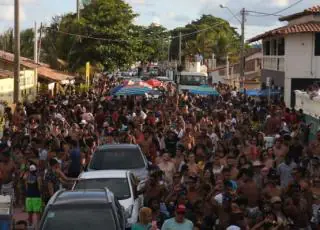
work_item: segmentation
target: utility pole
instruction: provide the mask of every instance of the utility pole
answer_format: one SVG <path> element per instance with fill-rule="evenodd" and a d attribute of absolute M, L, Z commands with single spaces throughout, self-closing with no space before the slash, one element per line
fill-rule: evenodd
<path fill-rule="evenodd" d="M 76 0 L 77 2 L 76 6 L 77 8 L 77 19 L 79 22 L 80 16 L 80 0 Z"/>
<path fill-rule="evenodd" d="M 229 61 L 229 57 L 227 53 L 226 60 L 226 78 L 227 78 L 230 85 L 233 84 L 229 82 L 231 82 L 230 79 L 229 69 L 230 69 Z"/>
<path fill-rule="evenodd" d="M 20 79 L 20 17 L 19 6 L 20 8 L 19 0 L 15 0 L 14 3 L 14 30 L 15 46 L 14 65 L 14 102 L 16 105 L 19 101 L 19 97 L 20 91 L 19 87 Z"/>
<path fill-rule="evenodd" d="M 245 57 L 244 53 L 245 45 L 245 17 L 246 11 L 244 7 L 241 11 L 241 17 L 242 15 L 241 22 L 241 36 L 240 53 L 240 81 L 242 81 L 242 84 L 240 84 L 240 88 L 244 88 L 244 81 L 245 76 L 244 72 L 245 62 Z"/>
<path fill-rule="evenodd" d="M 182 49 L 181 51 L 182 43 L 181 45 L 182 41 L 182 34 L 183 33 L 179 32 L 179 65 L 183 64 L 182 63 Z"/>
<path fill-rule="evenodd" d="M 168 46 L 168 65 L 170 61 L 170 55 L 171 41 L 171 37 L 169 37 Z"/>
<path fill-rule="evenodd" d="M 37 60 L 37 64 L 41 63 L 40 62 L 41 49 L 42 41 L 42 32 L 43 26 L 41 22 L 40 27 L 39 40 L 38 51 Z"/>
<path fill-rule="evenodd" d="M 37 24 L 35 21 L 34 26 L 34 61 L 37 65 L 38 61 L 38 47 L 37 32 Z"/>

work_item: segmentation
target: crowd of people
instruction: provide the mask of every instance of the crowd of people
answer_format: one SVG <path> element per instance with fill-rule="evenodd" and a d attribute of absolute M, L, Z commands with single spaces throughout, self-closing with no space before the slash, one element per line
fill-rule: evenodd
<path fill-rule="evenodd" d="M 15 206 L 22 206 L 29 215 L 28 223 L 33 224 L 33 213 L 39 219 L 43 206 L 53 194 L 61 188 L 70 186 L 86 166 L 98 145 L 116 143 L 139 144 L 150 163 L 149 175 L 142 193 L 144 197 L 144 207 L 140 209 L 139 221 L 131 227 L 135 230 L 192 230 L 227 229 L 231 230 L 264 229 L 318 229 L 320 221 L 320 201 L 316 193 L 319 183 L 320 131 L 315 140 L 309 140 L 309 127 L 302 112 L 287 108 L 278 100 L 271 104 L 262 98 L 250 98 L 223 84 L 214 85 L 221 95 L 203 97 L 186 93 L 178 93 L 174 85 L 169 84 L 164 94 L 156 99 L 147 99 L 143 96 L 111 97 L 109 91 L 119 83 L 116 79 L 100 77 L 87 93 L 77 93 L 71 90 L 64 95 L 48 96 L 39 96 L 35 102 L 31 103 L 18 104 L 13 112 L 7 107 L 4 113 L 5 119 L 4 130 L 0 148 L 0 166 L 1 194 L 9 194 L 14 196 Z"/>

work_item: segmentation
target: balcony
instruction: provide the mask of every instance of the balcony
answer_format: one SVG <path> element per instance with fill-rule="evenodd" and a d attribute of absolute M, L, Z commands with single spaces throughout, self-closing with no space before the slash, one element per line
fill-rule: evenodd
<path fill-rule="evenodd" d="M 305 112 L 304 113 L 314 117 L 319 117 L 320 115 L 320 96 L 314 97 L 311 99 L 310 95 L 306 92 L 298 90 L 295 90 L 295 109 L 297 110 L 301 109 Z"/>
<path fill-rule="evenodd" d="M 263 69 L 266 69 L 271 70 L 284 72 L 285 70 L 284 66 L 285 62 L 285 60 L 283 56 L 263 56 Z"/>

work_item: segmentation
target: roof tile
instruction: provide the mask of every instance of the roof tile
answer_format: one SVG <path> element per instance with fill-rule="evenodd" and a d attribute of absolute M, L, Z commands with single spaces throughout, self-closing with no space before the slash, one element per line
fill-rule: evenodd
<path fill-rule="evenodd" d="M 270 37 L 280 35 L 284 35 L 298 33 L 303 33 L 320 32 L 320 23 L 314 22 L 311 22 L 307 23 L 297 24 L 293 25 L 289 25 L 272 30 L 259 35 L 248 40 L 249 43 L 260 40 L 266 37 Z"/>

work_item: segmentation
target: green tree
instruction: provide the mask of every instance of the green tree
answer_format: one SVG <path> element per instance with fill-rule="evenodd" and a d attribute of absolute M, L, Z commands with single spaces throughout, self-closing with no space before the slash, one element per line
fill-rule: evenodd
<path fill-rule="evenodd" d="M 135 33 L 136 34 L 132 35 L 137 37 L 137 43 L 135 47 L 135 51 L 137 56 L 136 60 L 144 62 L 153 62 L 162 61 L 167 59 L 167 53 L 169 42 L 169 33 L 165 27 L 157 25 L 152 24 L 148 27 L 140 26 L 135 26 L 134 29 Z"/>
<path fill-rule="evenodd" d="M 9 29 L 0 35 L 0 49 L 5 51 L 13 53 L 14 49 L 13 34 L 13 29 L 11 28 Z"/>
<path fill-rule="evenodd" d="M 34 51 L 34 34 L 33 29 L 29 28 L 22 31 L 21 30 L 20 37 L 20 48 L 21 56 L 33 59 L 34 54 L 33 49 Z M 5 51 L 8 52 L 12 53 L 14 52 L 14 48 L 13 29 L 11 28 L 6 31 L 0 35 L 0 49 Z"/>
<path fill-rule="evenodd" d="M 136 50 L 139 46 L 138 37 L 132 36 L 135 34 L 133 20 L 137 15 L 133 13 L 132 9 L 128 4 L 121 0 L 94 0 L 96 1 L 87 2 L 85 6 L 81 11 L 81 17 L 79 22 L 74 14 L 69 14 L 54 18 L 50 26 L 47 27 L 44 32 L 45 36 L 42 40 L 43 48 L 43 59 L 55 68 L 59 67 L 59 59 L 65 60 L 68 64 L 68 69 L 74 71 L 81 69 L 88 60 L 92 65 L 101 66 L 108 70 L 112 70 L 126 66 L 134 62 L 137 57 Z M 84 36 L 77 36 L 73 34 L 80 34 Z"/>
<path fill-rule="evenodd" d="M 137 15 L 133 13 L 132 9 L 128 4 L 121 0 L 96 0 L 85 7 L 81 13 L 81 18 L 78 27 L 80 34 L 84 34 L 91 37 L 100 38 L 102 39 L 79 39 L 74 45 L 74 50 L 70 54 L 69 62 L 73 64 L 72 69 L 76 69 L 79 67 L 84 65 L 87 60 L 94 64 L 102 64 L 106 69 L 111 70 L 125 66 L 132 63 L 136 57 L 132 46 L 136 43 L 136 38 L 132 37 L 132 24 L 133 20 Z"/>
<path fill-rule="evenodd" d="M 21 56 L 26 57 L 32 59 L 33 59 L 34 55 L 34 33 L 33 29 L 30 28 L 22 31 L 21 32 L 20 37 L 21 41 L 20 52 L 21 52 Z"/>
<path fill-rule="evenodd" d="M 189 57 L 193 57 L 197 54 L 201 54 L 205 58 L 211 58 L 213 53 L 214 53 L 217 59 L 218 63 L 224 62 L 225 58 L 227 54 L 231 56 L 231 61 L 236 62 L 236 57 L 239 51 L 240 38 L 237 32 L 232 28 L 228 22 L 220 18 L 215 17 L 210 15 L 203 15 L 199 20 L 193 21 L 189 24 L 182 28 L 178 28 L 170 32 L 174 38 L 171 47 L 171 54 L 174 59 L 178 59 L 178 46 L 179 39 L 178 36 L 181 31 L 183 35 L 182 42 L 182 47 L 183 59 Z"/>

